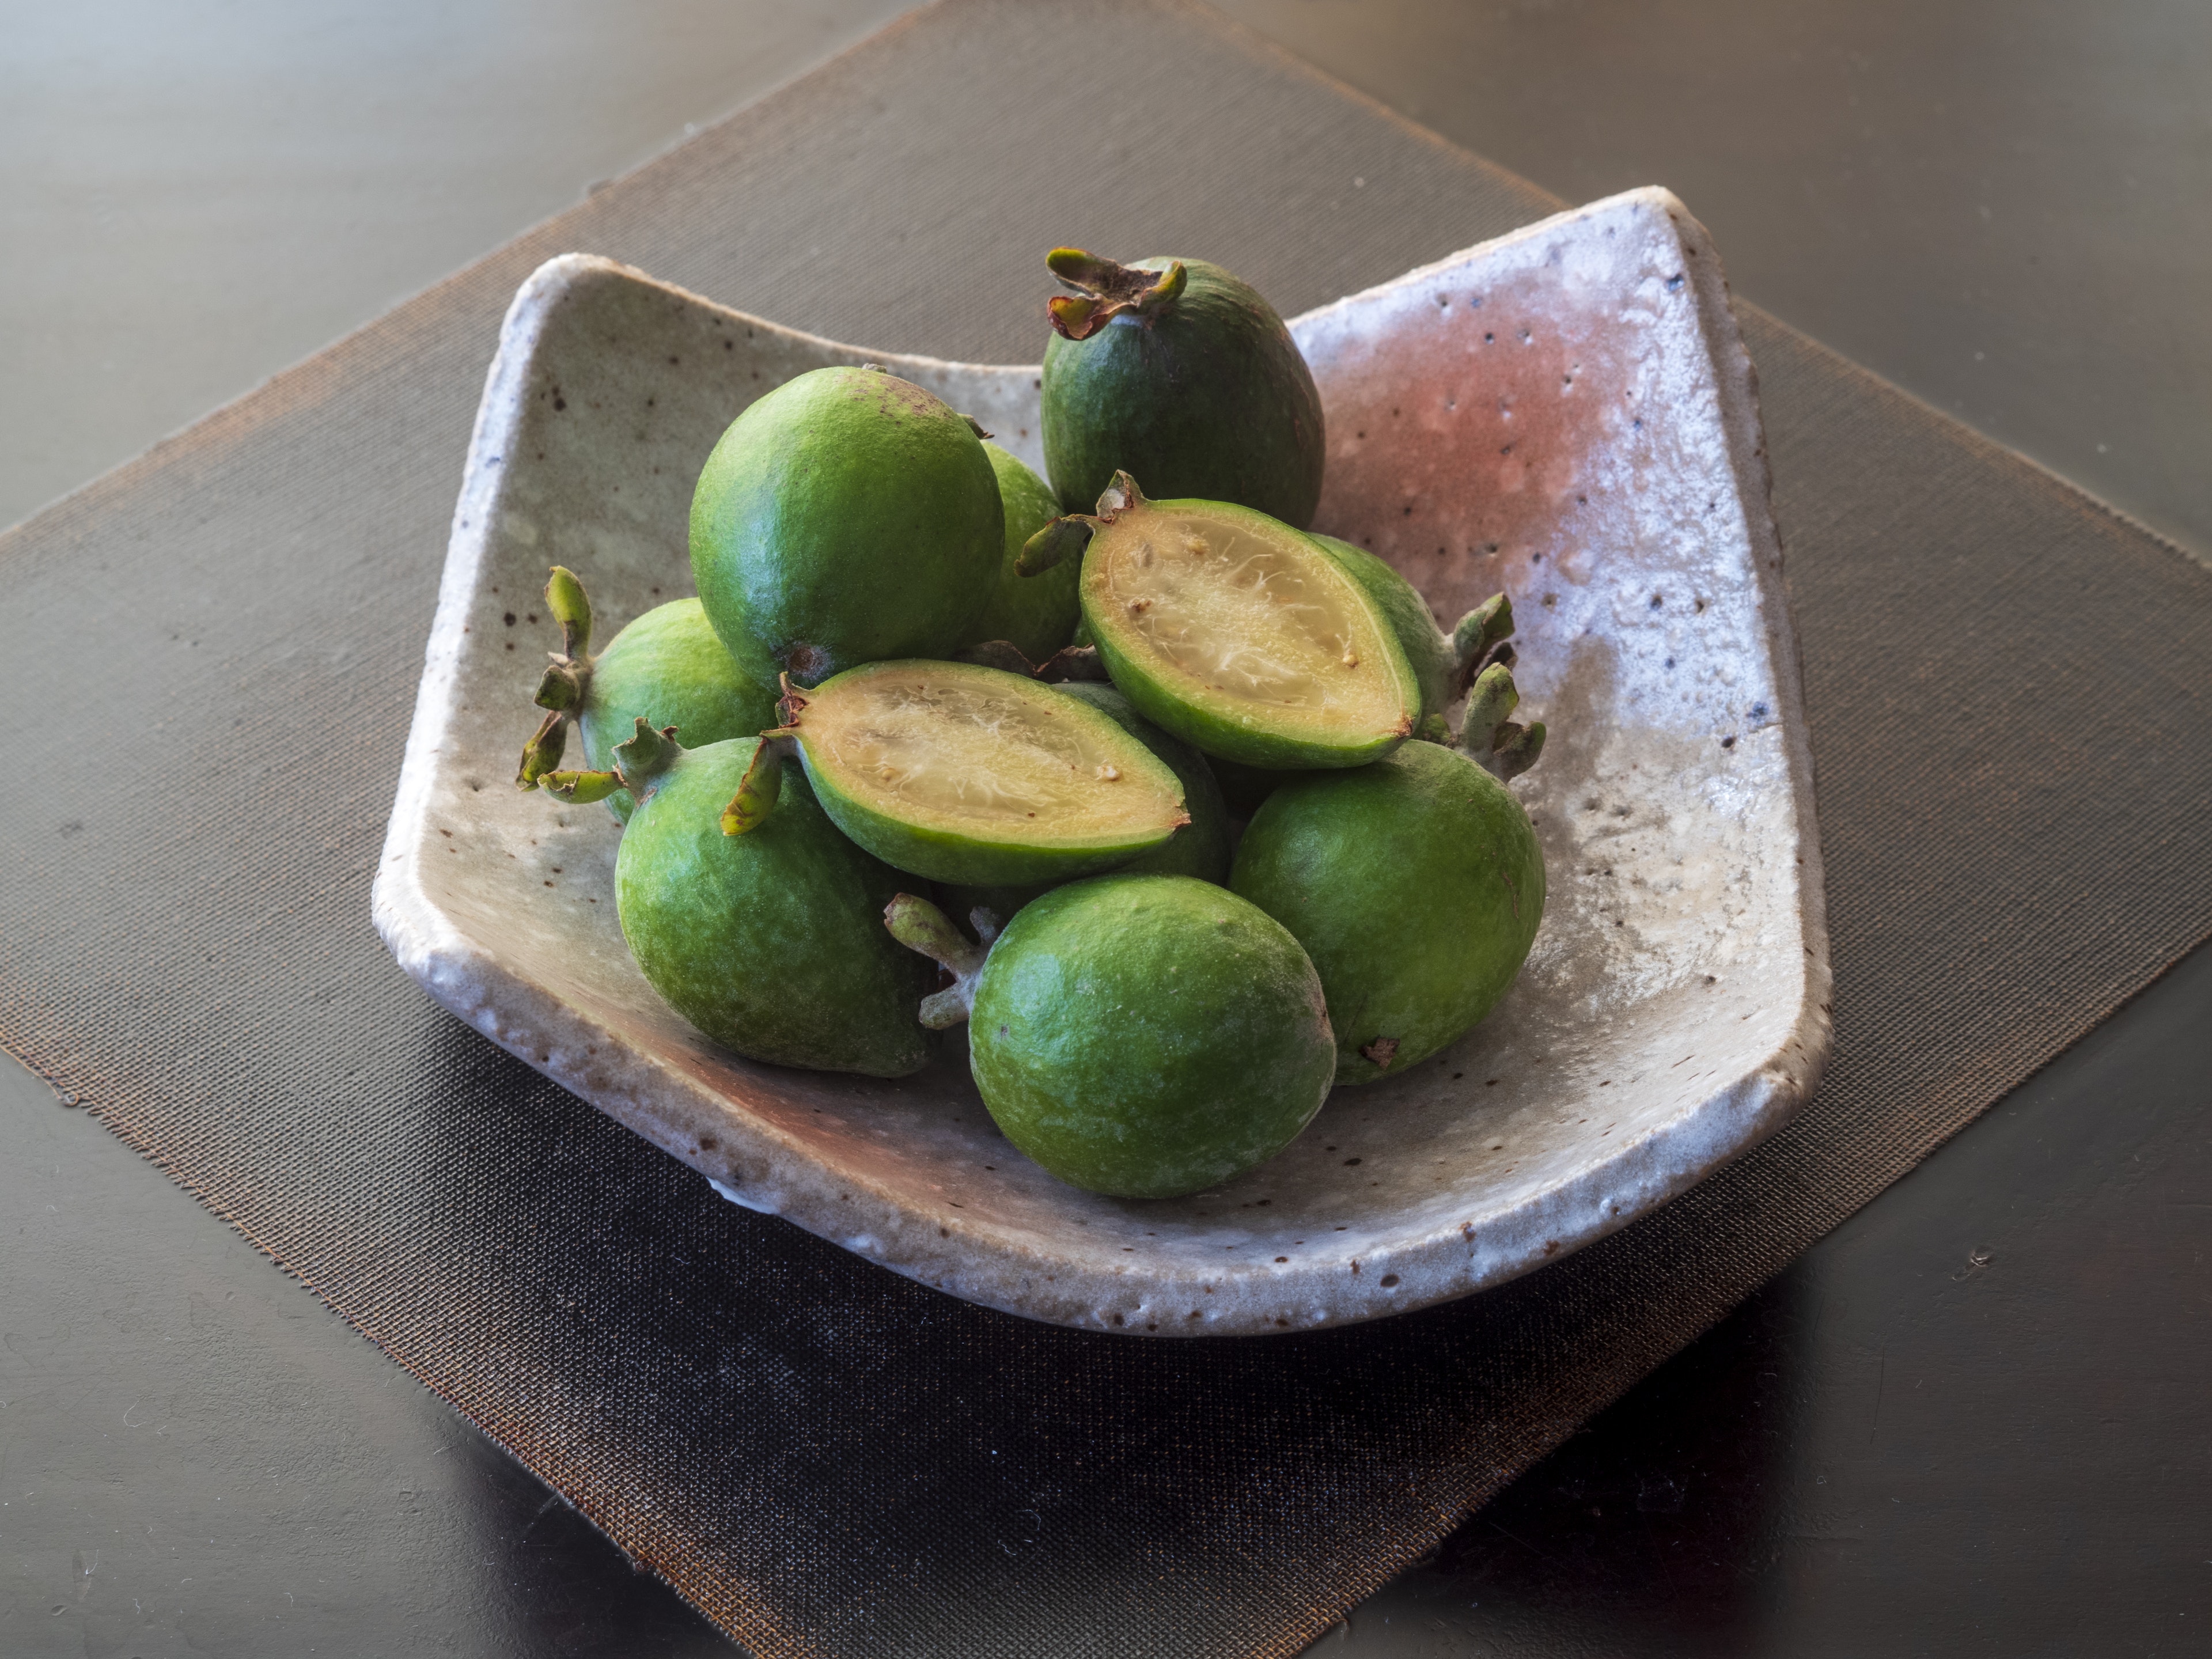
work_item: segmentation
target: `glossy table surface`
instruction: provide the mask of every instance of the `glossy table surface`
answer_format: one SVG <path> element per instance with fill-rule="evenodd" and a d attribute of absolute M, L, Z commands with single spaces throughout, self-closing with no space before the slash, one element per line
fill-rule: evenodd
<path fill-rule="evenodd" d="M 1318 1646 L 1344 1655 L 2191 1652 L 2212 1613 L 2212 1469 L 2203 1410 L 2212 1359 L 2211 953 L 2200 951 L 1596 1421 Z M 1250 0 L 1225 9 L 1371 95 L 1571 199 L 1663 181 L 1711 228 L 1738 292 L 2199 550 L 2212 544 L 2212 326 L 2201 297 L 2212 289 L 2212 11 L 2187 4 L 1517 4 Z M 0 522 L 20 517 L 898 12 L 895 4 L 396 4 L 370 14 L 257 3 L 9 9 L 0 64 Z M 729 1644 L 234 1234 L 25 1073 L 0 1070 L 0 1650 L 13 1654 L 725 1654 Z"/>

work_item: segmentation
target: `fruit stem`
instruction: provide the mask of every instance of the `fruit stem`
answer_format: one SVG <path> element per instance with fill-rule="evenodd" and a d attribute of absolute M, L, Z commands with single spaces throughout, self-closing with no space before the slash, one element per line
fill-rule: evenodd
<path fill-rule="evenodd" d="M 1515 657 L 1510 647 L 1505 643 L 1516 629 L 1509 596 L 1501 591 L 1463 616 L 1451 635 L 1455 659 L 1454 690 L 1465 690 L 1493 661 L 1510 667 Z"/>
<path fill-rule="evenodd" d="M 727 836 L 741 836 L 757 828 L 772 814 L 780 798 L 784 763 L 795 752 L 795 741 L 788 737 L 763 734 L 734 795 L 720 817 L 721 831 Z"/>
<path fill-rule="evenodd" d="M 573 659 L 582 657 L 588 653 L 592 627 L 592 609 L 580 580 L 568 568 L 557 565 L 552 567 L 544 594 L 549 610 L 563 633 L 562 655 Z"/>
<path fill-rule="evenodd" d="M 1480 674 L 1471 689 L 1460 732 L 1459 747 L 1480 761 L 1490 754 L 1496 732 L 1518 704 L 1518 694 L 1510 671 L 1504 665 L 1492 665 Z"/>
<path fill-rule="evenodd" d="M 546 714 L 523 750 L 515 781 L 525 791 L 538 787 L 542 778 L 556 769 L 564 752 L 567 736 L 568 717 L 564 712 L 556 710 Z"/>
<path fill-rule="evenodd" d="M 528 791 L 557 768 L 565 749 L 568 724 L 580 714 L 588 696 L 592 664 L 588 650 L 592 628 L 592 610 L 580 580 L 566 567 L 553 566 L 544 593 L 548 609 L 562 630 L 563 652 L 553 653 L 532 699 L 536 705 L 550 711 L 524 747 L 516 779 L 517 787 Z"/>
<path fill-rule="evenodd" d="M 996 935 L 995 919 L 979 908 L 975 918 L 980 932 L 988 920 L 993 923 L 983 945 L 971 944 L 939 907 L 914 895 L 900 892 L 885 906 L 885 927 L 901 945 L 933 959 L 954 975 L 955 984 L 925 998 L 921 1006 L 921 1022 L 931 1030 L 942 1030 L 967 1021 L 972 1006 L 975 987 Z"/>
<path fill-rule="evenodd" d="M 1048 307 L 1054 329 L 1065 338 L 1079 342 L 1091 337 L 1115 316 L 1127 311 L 1148 321 L 1180 296 L 1188 281 L 1188 270 L 1181 261 L 1171 261 L 1164 272 L 1154 272 L 1123 265 L 1076 248 L 1054 249 L 1046 258 L 1053 276 L 1081 293 L 1053 297 Z"/>
<path fill-rule="evenodd" d="M 565 800 L 587 802 L 601 800 L 620 790 L 628 790 L 640 806 L 653 794 L 684 750 L 675 740 L 675 726 L 655 730 L 644 717 L 637 718 L 635 735 L 613 750 L 614 768 L 604 770 L 545 771 L 539 781 L 546 791 Z"/>
<path fill-rule="evenodd" d="M 1088 515 L 1071 515 L 1052 520 L 1026 540 L 1017 557 L 1015 567 L 1017 575 L 1026 578 L 1043 574 L 1073 557 L 1079 557 L 1094 533 L 1095 520 Z"/>
<path fill-rule="evenodd" d="M 1504 739 L 1492 751 L 1491 769 L 1501 781 L 1507 781 L 1531 769 L 1540 757 L 1547 735 L 1546 725 L 1536 721 L 1524 728 L 1509 724 L 1499 728 L 1498 737 Z"/>
<path fill-rule="evenodd" d="M 1480 673 L 1471 690 L 1458 742 L 1459 749 L 1503 781 L 1526 771 L 1537 762 L 1544 744 L 1547 728 L 1540 721 L 1524 727 L 1508 720 L 1520 701 L 1509 667 L 1495 661 Z"/>

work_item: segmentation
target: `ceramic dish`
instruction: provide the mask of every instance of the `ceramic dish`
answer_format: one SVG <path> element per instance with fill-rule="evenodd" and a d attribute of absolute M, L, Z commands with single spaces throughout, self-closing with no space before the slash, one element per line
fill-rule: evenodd
<path fill-rule="evenodd" d="M 691 483 L 718 434 L 750 398 L 807 368 L 873 360 L 935 391 L 1040 466 L 1036 368 L 956 364 L 844 346 L 732 312 L 604 259 L 567 255 L 536 271 L 514 301 L 480 410 L 374 905 L 378 927 L 403 967 L 461 1019 L 710 1178 L 724 1194 L 949 1293 L 1044 1321 L 1161 1336 L 1305 1329 L 1399 1312 L 1496 1285 L 1626 1224 L 1771 1133 L 1811 1092 L 1828 1049 L 1826 949 L 1808 763 L 1752 370 L 1707 237 L 1671 195 L 1647 189 L 1571 212 L 1305 315 L 1292 324 L 1327 405 L 1328 477 L 1317 525 L 1390 558 L 1448 619 L 1502 586 L 1515 599 L 1524 708 L 1551 727 L 1543 763 L 1516 783 L 1546 848 L 1551 896 L 1543 929 L 1516 988 L 1474 1033 L 1396 1079 L 1336 1092 L 1298 1142 L 1267 1165 L 1193 1199 L 1134 1203 L 1084 1194 L 1044 1175 L 995 1133 L 957 1055 L 896 1083 L 750 1064 L 701 1039 L 655 998 L 623 949 L 611 893 L 617 825 L 602 806 L 565 806 L 511 782 L 544 653 L 556 642 L 538 598 L 550 563 L 568 563 L 589 584 L 605 636 L 643 609 L 690 590 L 685 535 Z"/>

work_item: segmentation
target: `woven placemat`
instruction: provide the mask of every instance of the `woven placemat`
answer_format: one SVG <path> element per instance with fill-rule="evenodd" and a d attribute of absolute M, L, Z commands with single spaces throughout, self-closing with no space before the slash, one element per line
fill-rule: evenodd
<path fill-rule="evenodd" d="M 1203 248 L 1295 312 L 1541 216 L 1558 204 L 1197 10 L 946 0 L 684 146 L 0 538 L 17 774 L 0 804 L 0 1037 L 223 1214 L 734 1636 L 763 1655 L 1289 1655 L 1433 1542 L 1461 1516 L 2212 930 L 2211 575 L 2167 544 L 1753 311 L 1743 319 L 1760 371 L 1813 726 L 1835 969 L 1837 1054 L 1820 1096 L 1787 1133 L 1662 1212 L 1571 1259 L 1485 1297 L 1370 1326 L 1283 1339 L 1155 1343 L 1044 1328 L 952 1301 L 716 1198 L 699 1178 L 483 1042 L 428 1002 L 381 951 L 366 913 L 472 416 L 507 296 L 547 255 L 602 252 L 734 306 L 844 339 L 976 360 L 1035 358 L 1045 247 Z M 1054 137 L 1079 92 L 1088 147 L 1073 182 Z M 1069 69 L 1077 35 L 1108 40 L 1126 75 Z"/>

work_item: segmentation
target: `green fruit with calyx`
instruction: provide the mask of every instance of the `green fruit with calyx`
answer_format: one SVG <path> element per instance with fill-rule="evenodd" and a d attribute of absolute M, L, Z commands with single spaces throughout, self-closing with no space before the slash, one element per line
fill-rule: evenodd
<path fill-rule="evenodd" d="M 1004 517 L 1003 554 L 996 581 L 982 614 L 968 629 L 963 646 L 1000 641 L 1011 642 L 1030 660 L 1042 663 L 1067 645 L 1080 617 L 1076 568 L 1065 568 L 1028 580 L 1016 574 L 1017 559 L 1028 538 L 1060 514 L 1050 489 L 1023 461 L 994 444 L 985 445 L 999 484 Z"/>
<path fill-rule="evenodd" d="M 712 629 L 696 599 L 678 599 L 653 608 L 633 620 L 595 657 L 590 651 L 593 612 L 580 580 L 565 567 L 555 566 L 544 593 L 550 611 L 562 630 L 563 646 L 542 677 L 534 702 L 549 711 L 524 749 L 516 782 L 526 790 L 561 764 L 571 725 L 581 738 L 588 769 L 612 767 L 612 749 L 629 735 L 637 719 L 677 730 L 691 748 L 755 734 L 775 721 L 776 692 L 746 682 Z M 635 804 L 627 790 L 605 798 L 617 819 L 627 822 Z"/>
<path fill-rule="evenodd" d="M 617 908 L 625 939 L 645 978 L 676 1012 L 708 1037 L 742 1055 L 773 1063 L 890 1078 L 910 1074 L 929 1059 L 929 1040 L 915 1018 L 916 999 L 928 988 L 928 970 L 885 939 L 879 919 L 900 878 L 839 833 L 799 779 L 785 787 L 775 819 L 741 837 L 732 833 L 728 810 L 763 747 L 759 738 L 733 739 L 688 750 L 641 718 L 609 769 L 549 773 L 542 781 L 547 791 L 568 800 L 603 799 L 619 788 L 638 803 L 621 841 L 616 867 Z"/>
<path fill-rule="evenodd" d="M 1071 681 L 1057 684 L 1055 690 L 1109 715 L 1172 769 L 1180 785 L 1189 820 L 1164 843 L 1118 867 L 1120 872 L 1181 875 L 1224 885 L 1233 849 L 1228 811 L 1207 759 L 1198 751 L 1142 719 L 1125 697 L 1107 683 Z M 947 887 L 939 895 L 954 914 L 964 915 L 981 907 L 1004 921 L 1050 888 L 1042 884 Z"/>
<path fill-rule="evenodd" d="M 1495 660 L 1510 666 L 1515 654 L 1504 642 L 1515 629 L 1510 599 L 1501 592 L 1463 616 L 1449 635 L 1440 629 L 1419 591 L 1392 566 L 1371 552 L 1339 538 L 1316 533 L 1312 537 L 1368 593 L 1388 620 L 1416 676 L 1421 690 L 1421 724 L 1441 720 L 1484 667 Z M 1430 734 L 1437 740 L 1449 741 L 1449 731 L 1431 726 Z"/>
<path fill-rule="evenodd" d="M 866 661 L 947 655 L 963 641 L 993 592 L 1003 559 L 1003 516 L 998 482 L 977 428 L 923 388 L 871 367 L 816 369 L 777 387 L 739 414 L 714 449 L 698 480 L 690 512 L 690 544 L 694 575 L 706 614 L 744 675 L 767 684 L 785 671 L 810 684 Z"/>
<path fill-rule="evenodd" d="M 993 668 L 953 662 L 915 660 L 865 665 L 804 691 L 786 682 L 782 726 L 771 732 L 735 809 L 741 834 L 775 813 L 785 755 L 796 753 L 822 806 L 846 836 L 893 867 L 936 881 L 989 885 L 1057 880 L 1118 866 L 1163 844 L 1189 818 L 1176 772 L 1109 716 L 1049 685 Z"/>
<path fill-rule="evenodd" d="M 1477 684 L 1473 724 L 1462 734 L 1475 754 L 1431 743 L 1411 743 L 1366 769 L 1290 778 L 1266 799 L 1248 825 L 1232 869 L 1231 887 L 1279 921 L 1301 942 L 1322 976 L 1339 1046 L 1337 1080 L 1352 1085 L 1398 1073 L 1444 1048 L 1482 1019 L 1514 981 L 1539 929 L 1547 891 L 1543 856 L 1525 811 L 1498 775 L 1526 769 L 1541 748 L 1544 727 L 1507 726 L 1513 695 L 1509 670 L 1493 665 Z"/>
<path fill-rule="evenodd" d="M 1324 415 L 1313 377 L 1281 319 L 1257 291 L 1218 266 L 1194 259 L 1149 258 L 1127 267 L 1076 249 L 1060 248 L 1047 257 L 1052 274 L 1079 292 L 1048 302 L 1054 335 L 1048 343 L 1042 374 L 1042 434 L 1048 473 L 1066 511 L 1080 512 L 1108 487 L 1115 471 L 1132 471 L 1163 495 L 1237 502 L 1301 528 L 1310 525 L 1320 498 L 1325 458 Z"/>
<path fill-rule="evenodd" d="M 996 936 L 973 945 L 933 904 L 902 894 L 885 914 L 891 933 L 952 971 L 956 983 L 923 1003 L 922 1022 L 938 1029 L 968 1021 L 971 1070 L 985 1105 L 1009 1140 L 1055 1176 L 1085 1189 L 1125 1198 L 1171 1198 L 1208 1188 L 1272 1157 L 1298 1134 L 1328 1096 L 1337 1054 L 1319 979 L 1297 941 L 1279 924 L 1226 890 L 1185 877 L 1115 874 L 1060 886 L 1029 904 Z"/>
<path fill-rule="evenodd" d="M 1220 501 L 1147 501 L 1127 473 L 1118 473 L 1091 514 L 1067 515 L 1039 532 L 1023 550 L 1022 569 L 1043 570 L 1080 552 L 1082 611 L 1110 678 L 1145 717 L 1206 752 L 1249 766 L 1296 769 L 1350 767 L 1376 759 L 1413 733 L 1421 705 L 1421 689 L 1388 621 L 1362 586 L 1309 536 L 1255 510 Z"/>

